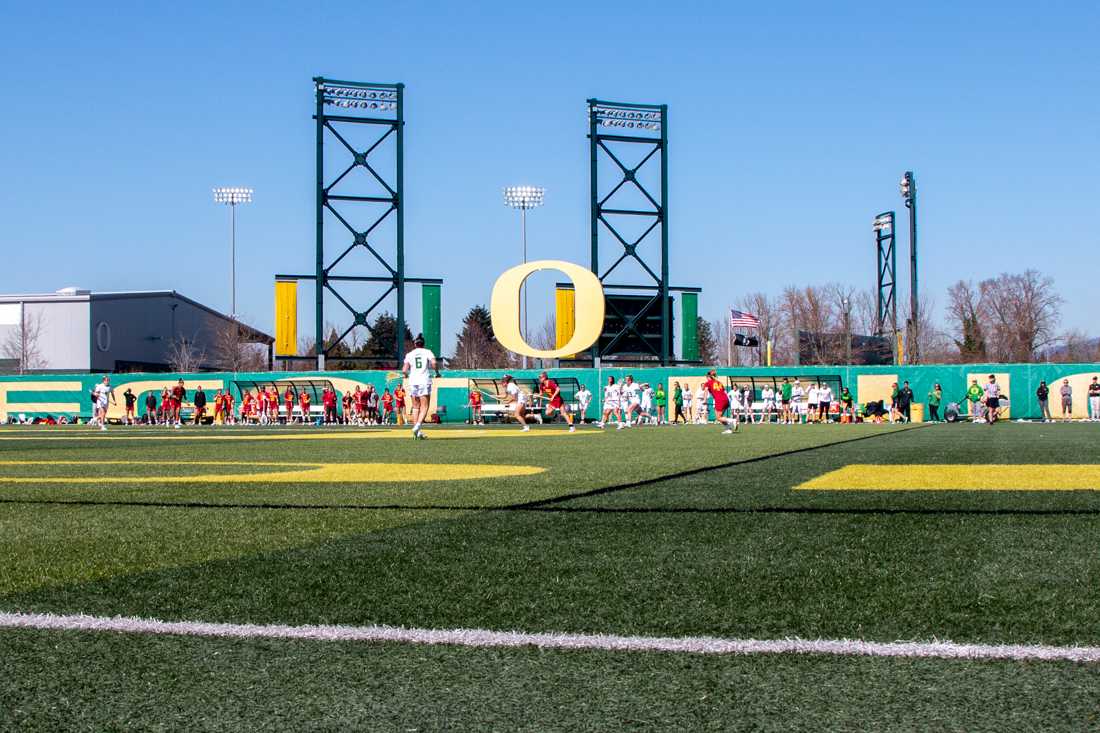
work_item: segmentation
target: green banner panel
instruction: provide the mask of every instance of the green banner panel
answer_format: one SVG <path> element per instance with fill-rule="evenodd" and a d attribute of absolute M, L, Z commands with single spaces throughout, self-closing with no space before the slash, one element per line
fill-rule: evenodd
<path fill-rule="evenodd" d="M 682 340 L 681 359 L 685 361 L 695 361 L 699 359 L 699 351 L 697 327 L 698 311 L 698 293 L 686 292 L 681 295 L 682 311 Z"/>
<path fill-rule="evenodd" d="M 441 344 L 441 286 L 436 284 L 423 284 L 421 288 L 422 292 L 422 331 L 425 341 L 425 346 L 435 354 L 440 356 Z"/>

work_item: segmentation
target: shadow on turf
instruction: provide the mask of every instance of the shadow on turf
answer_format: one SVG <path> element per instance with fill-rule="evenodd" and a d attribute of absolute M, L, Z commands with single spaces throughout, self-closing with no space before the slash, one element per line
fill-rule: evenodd
<path fill-rule="evenodd" d="M 73 500 L 38 500 L 0 499 L 0 504 L 64 506 L 96 506 L 199 509 L 326 510 L 488 512 L 607 514 L 790 514 L 817 515 L 922 515 L 939 516 L 962 515 L 993 516 L 1085 516 L 1100 515 L 1100 509 L 991 509 L 863 508 L 811 507 L 574 507 L 547 505 L 477 506 L 422 505 L 296 504 L 168 502 Z"/>
<path fill-rule="evenodd" d="M 528 502 L 503 506 L 387 505 L 339 504 L 240 503 L 72 500 L 0 499 L 0 504 L 147 507 L 166 508 L 219 509 L 273 509 L 296 510 L 331 509 L 340 510 L 420 510 L 484 512 L 489 511 L 601 512 L 610 513 L 711 513 L 785 512 L 862 513 L 858 510 L 787 510 L 782 508 L 748 509 L 724 508 L 713 509 L 691 508 L 588 508 L 555 506 L 566 502 L 639 488 L 707 473 L 872 439 L 899 434 L 920 428 L 916 426 L 884 433 L 867 435 L 825 444 L 816 445 L 681 471 L 656 477 Z M 865 513 L 884 513 L 869 510 Z"/>

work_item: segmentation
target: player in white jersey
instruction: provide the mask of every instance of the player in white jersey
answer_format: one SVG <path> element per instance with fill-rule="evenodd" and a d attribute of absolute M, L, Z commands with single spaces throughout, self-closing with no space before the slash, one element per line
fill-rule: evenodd
<path fill-rule="evenodd" d="M 789 424 L 797 424 L 801 422 L 801 416 L 804 411 L 804 404 L 805 390 L 797 378 L 793 384 L 791 394 L 791 415 Z"/>
<path fill-rule="evenodd" d="M 811 383 L 806 391 L 807 402 L 806 423 L 814 422 L 817 419 L 818 411 L 819 389 L 817 383 Z"/>
<path fill-rule="evenodd" d="M 502 379 L 505 386 L 505 393 L 504 397 L 505 403 L 511 405 L 513 409 L 513 415 L 522 426 L 521 432 L 529 432 L 529 427 L 526 422 L 526 412 L 528 399 L 528 395 L 521 389 L 512 376 L 506 374 Z"/>
<path fill-rule="evenodd" d="M 117 404 L 113 389 L 110 385 L 110 380 L 109 376 L 104 376 L 101 382 L 94 387 L 93 392 L 95 396 L 95 407 L 93 420 L 98 423 L 102 431 L 106 431 L 106 421 L 108 406 L 108 402 Z"/>
<path fill-rule="evenodd" d="M 829 413 L 834 396 L 830 387 L 826 384 L 822 384 L 819 389 L 819 421 L 825 423 L 829 423 Z"/>
<path fill-rule="evenodd" d="M 775 390 L 769 386 L 765 386 L 761 392 L 762 407 L 761 422 L 771 422 L 772 417 L 776 410 L 775 395 Z"/>
<path fill-rule="evenodd" d="M 624 416 L 627 427 L 631 427 L 636 417 L 640 419 L 640 385 L 634 381 L 632 375 L 627 375 L 621 387 L 621 400 L 624 410 Z"/>
<path fill-rule="evenodd" d="M 701 384 L 695 394 L 695 424 L 707 424 L 708 420 L 708 392 L 703 384 Z"/>
<path fill-rule="evenodd" d="M 645 423 L 650 424 L 656 424 L 653 414 L 653 403 L 654 391 L 648 382 L 641 385 L 640 412 L 640 420 Z"/>
<path fill-rule="evenodd" d="M 402 372 L 409 382 L 409 395 L 411 399 L 414 425 L 412 429 L 413 437 L 417 439 L 424 439 L 421 427 L 428 414 L 431 395 L 432 373 L 439 376 L 436 356 L 431 350 L 424 348 L 424 338 L 419 334 L 414 341 L 415 348 L 405 356 Z"/>
<path fill-rule="evenodd" d="M 621 409 L 621 399 L 622 395 L 620 385 L 616 384 L 614 376 L 609 376 L 606 386 L 604 387 L 603 410 L 602 418 L 597 424 L 600 429 L 604 428 L 607 423 L 610 416 L 614 415 L 618 422 L 618 430 L 624 427 Z"/>
<path fill-rule="evenodd" d="M 590 390 L 588 390 L 587 386 L 582 384 L 580 390 L 576 392 L 575 397 L 578 403 L 578 418 L 581 424 L 584 424 L 587 409 L 591 402 L 592 394 Z"/>
<path fill-rule="evenodd" d="M 730 402 L 730 411 L 732 417 L 736 418 L 742 413 L 742 393 L 739 385 L 733 385 L 727 392 L 727 397 Z"/>

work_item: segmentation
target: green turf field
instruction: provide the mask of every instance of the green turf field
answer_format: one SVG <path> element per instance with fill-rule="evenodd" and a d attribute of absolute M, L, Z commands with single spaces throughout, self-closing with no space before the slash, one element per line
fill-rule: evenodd
<path fill-rule="evenodd" d="M 428 441 L 413 441 L 404 434 L 350 429 L 113 429 L 0 429 L 0 611 L 253 624 L 334 625 L 774 640 L 786 638 L 1100 646 L 1100 473 L 1100 429 L 1089 424 L 750 427 L 730 437 L 711 427 L 639 428 L 620 432 L 494 429 L 437 428 Z M 1100 729 L 1100 664 L 1061 661 L 880 658 L 810 654 L 702 655 L 693 653 L 440 646 L 400 643 L 191 637 L 78 631 L 0 629 L 0 729 L 428 729 L 1003 730 Z"/>

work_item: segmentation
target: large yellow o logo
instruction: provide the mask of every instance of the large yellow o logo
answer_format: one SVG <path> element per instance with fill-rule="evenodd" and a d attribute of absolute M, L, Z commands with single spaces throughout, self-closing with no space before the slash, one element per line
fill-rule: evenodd
<path fill-rule="evenodd" d="M 564 261 L 542 260 L 523 264 L 507 270 L 497 279 L 492 291 L 490 306 L 491 321 L 496 339 L 509 351 L 535 358 L 549 359 L 572 355 L 585 351 L 597 341 L 602 331 L 605 311 L 604 293 L 601 282 L 590 270 L 576 264 Z M 570 278 L 575 288 L 575 328 L 572 338 L 559 348 L 551 350 L 535 349 L 524 340 L 520 328 L 520 295 L 523 282 L 534 272 L 547 269 L 559 270 Z"/>

